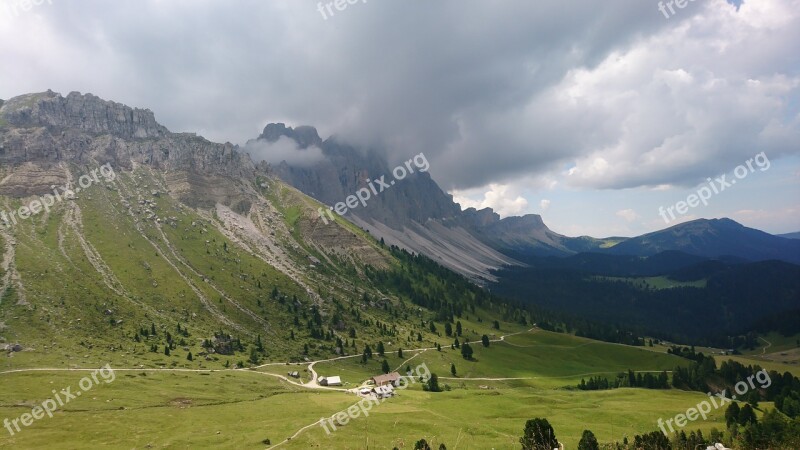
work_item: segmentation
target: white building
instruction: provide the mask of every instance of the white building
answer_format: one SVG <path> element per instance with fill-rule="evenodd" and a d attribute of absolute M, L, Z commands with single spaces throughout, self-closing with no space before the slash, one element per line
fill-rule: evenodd
<path fill-rule="evenodd" d="M 322 386 L 341 386 L 342 382 L 339 376 L 333 376 L 329 377 L 319 377 L 318 379 L 318 383 Z"/>

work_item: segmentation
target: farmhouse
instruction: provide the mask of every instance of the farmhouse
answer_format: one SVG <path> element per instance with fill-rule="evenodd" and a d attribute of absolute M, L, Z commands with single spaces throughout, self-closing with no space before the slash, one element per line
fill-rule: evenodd
<path fill-rule="evenodd" d="M 375 376 L 370 379 L 375 386 L 383 386 L 388 384 L 392 386 L 397 387 L 401 377 L 398 372 L 393 372 L 388 374 Z"/>
<path fill-rule="evenodd" d="M 288 372 L 287 375 L 294 378 L 300 378 L 299 372 L 295 371 L 291 372 Z"/>

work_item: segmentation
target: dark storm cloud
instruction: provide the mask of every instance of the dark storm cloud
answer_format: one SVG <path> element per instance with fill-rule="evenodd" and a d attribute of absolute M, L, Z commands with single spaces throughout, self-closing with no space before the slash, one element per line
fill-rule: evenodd
<path fill-rule="evenodd" d="M 256 136 L 267 121 L 317 125 L 323 136 L 334 133 L 344 140 L 386 150 L 394 160 L 423 151 L 430 157 L 434 177 L 447 189 L 475 187 L 525 176 L 564 176 L 564 183 L 605 188 L 691 182 L 728 151 L 745 154 L 746 145 L 770 146 L 779 154 L 788 152 L 786 144 L 797 137 L 797 112 L 781 106 L 797 96 L 797 67 L 786 62 L 786 52 L 796 49 L 796 30 L 777 40 L 767 33 L 793 29 L 797 1 L 766 1 L 748 11 L 748 3 L 737 10 L 721 0 L 697 1 L 666 21 L 653 1 L 505 1 L 469 0 L 359 2 L 323 20 L 316 1 L 149 1 L 52 2 L 11 20 L 0 19 L 0 49 L 7 69 L 0 73 L 0 98 L 50 88 L 63 93 L 78 90 L 155 111 L 158 119 L 175 131 L 197 131 L 213 140 L 242 143 Z M 742 125 L 733 132 L 725 127 L 729 120 Z M 708 51 L 728 44 L 715 55 Z"/>

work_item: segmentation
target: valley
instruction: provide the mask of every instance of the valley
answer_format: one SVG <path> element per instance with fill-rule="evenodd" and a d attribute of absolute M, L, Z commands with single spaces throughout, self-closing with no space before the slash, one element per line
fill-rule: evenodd
<path fill-rule="evenodd" d="M 730 372 L 749 374 L 766 368 L 786 390 L 759 390 L 755 416 L 769 420 L 778 411 L 792 417 L 797 368 L 797 334 L 791 314 L 797 306 L 797 267 L 789 262 L 718 259 L 670 250 L 647 256 L 568 250 L 579 243 L 548 232 L 529 231 L 565 253 L 503 255 L 517 264 L 476 277 L 486 262 L 472 261 L 457 273 L 435 248 L 427 255 L 393 243 L 389 230 L 398 223 L 386 220 L 387 240 L 362 227 L 374 218 L 335 217 L 325 224 L 317 211 L 324 204 L 288 183 L 272 166 L 254 163 L 236 147 L 165 130 L 148 111 L 128 108 L 87 95 L 45 92 L 8 100 L 2 104 L 0 208 L 19 211 L 54 188 L 24 181 L 46 172 L 54 185 L 70 185 L 99 167 L 109 168 L 106 178 L 0 230 L 2 261 L 0 268 L 0 409 L 5 420 L 0 446 L 19 448 L 77 448 L 89 443 L 102 448 L 410 448 L 422 439 L 436 447 L 471 449 L 517 449 L 527 420 L 547 417 L 565 448 L 576 448 L 586 429 L 610 446 L 659 430 L 658 420 L 674 417 L 730 385 Z M 413 382 L 363 415 L 328 432 L 319 422 L 377 394 L 360 393 L 370 378 L 394 371 Z M 468 213 L 427 228 L 455 230 L 462 241 L 489 248 L 493 241 L 479 239 Z M 721 408 L 684 429 L 722 440 L 731 431 Z M 38 421 L 36 410 L 70 385 L 82 393 Z M 520 233 L 519 226 L 543 227 L 542 221 L 494 222 L 494 233 Z M 84 380 L 101 366 L 113 371 L 113 380 L 83 389 Z M 396 190 L 402 196 L 434 182 L 424 177 Z M 617 239 L 581 240 L 583 246 L 614 249 Z M 377 198 L 371 214 L 379 215 L 397 200 Z M 416 367 L 425 367 L 429 377 L 405 376 Z M 747 313 L 754 299 L 761 301 L 759 313 Z M 432 239 L 444 248 L 457 241 Z M 85 116 L 103 118 L 86 126 Z M 337 381 L 326 387 L 323 376 Z M 465 249 L 448 249 L 452 257 Z M 715 330 L 701 328 L 711 320 Z"/>

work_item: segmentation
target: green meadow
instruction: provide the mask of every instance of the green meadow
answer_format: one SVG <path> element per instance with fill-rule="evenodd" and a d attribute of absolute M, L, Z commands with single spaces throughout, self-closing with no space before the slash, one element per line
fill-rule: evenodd
<path fill-rule="evenodd" d="M 494 342 L 487 348 L 475 343 L 475 361 L 465 361 L 456 350 L 406 352 L 402 360 L 394 353 L 386 354 L 393 367 L 427 365 L 450 389 L 439 393 L 424 392 L 417 382 L 370 410 L 368 417 L 360 416 L 329 434 L 317 422 L 357 403 L 357 396 L 342 391 L 316 390 L 291 384 L 276 377 L 297 369 L 305 383 L 309 378 L 305 365 L 273 364 L 256 370 L 180 371 L 145 369 L 117 370 L 112 383 L 100 383 L 56 412 L 53 418 L 45 417 L 12 436 L 5 429 L 0 436 L 0 446 L 70 448 L 89 445 L 111 448 L 272 448 L 302 449 L 311 448 L 407 448 L 419 439 L 460 449 L 516 449 L 526 419 L 545 416 L 554 425 L 558 437 L 569 447 L 575 447 L 584 429 L 591 429 L 603 443 L 656 429 L 658 418 L 668 419 L 707 398 L 703 394 L 673 390 L 620 389 L 604 391 L 580 391 L 570 387 L 591 373 L 612 376 L 629 368 L 639 371 L 669 370 L 685 361 L 670 355 L 536 330 Z M 53 395 L 52 391 L 72 386 L 74 392 L 86 371 L 44 371 L 0 374 L 0 408 L 3 418 L 15 419 Z M 378 354 L 364 366 L 358 357 L 314 364 L 317 373 L 342 376 L 348 388 L 379 372 Z M 724 429 L 722 410 L 714 412 L 708 420 L 691 424 L 691 429 Z M 450 363 L 458 367 L 457 377 L 450 377 Z"/>

